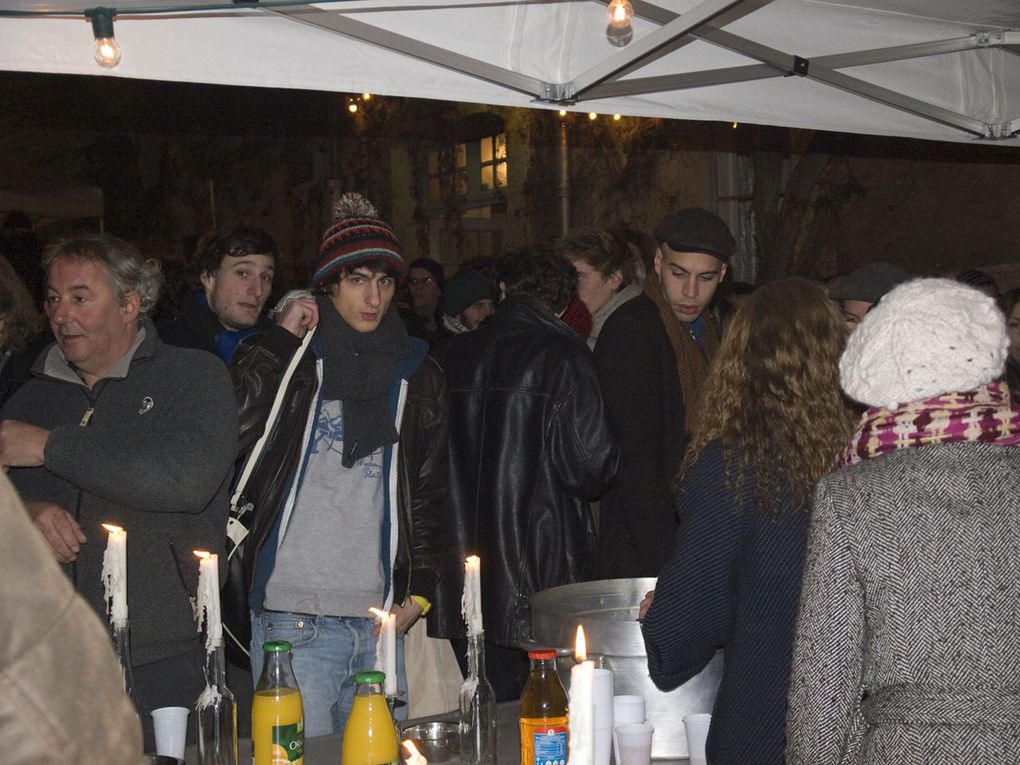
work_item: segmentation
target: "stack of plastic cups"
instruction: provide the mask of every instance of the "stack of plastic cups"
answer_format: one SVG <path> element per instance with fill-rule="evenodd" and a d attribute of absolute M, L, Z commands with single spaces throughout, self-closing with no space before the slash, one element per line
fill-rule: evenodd
<path fill-rule="evenodd" d="M 706 741 L 711 722 L 712 714 L 688 714 L 683 719 L 686 735 L 689 754 L 689 765 L 707 765 L 705 750 Z"/>
<path fill-rule="evenodd" d="M 593 734 L 594 740 L 593 755 L 593 765 L 609 765 L 614 724 L 613 681 L 613 675 L 611 670 L 595 668 L 593 678 L 592 698 L 593 708 Z"/>
<path fill-rule="evenodd" d="M 646 723 L 645 701 L 644 697 L 637 695 L 621 695 L 613 697 L 614 726 L 625 724 Z M 620 758 L 618 738 L 614 730 L 613 739 L 614 762 L 620 763 Z"/>

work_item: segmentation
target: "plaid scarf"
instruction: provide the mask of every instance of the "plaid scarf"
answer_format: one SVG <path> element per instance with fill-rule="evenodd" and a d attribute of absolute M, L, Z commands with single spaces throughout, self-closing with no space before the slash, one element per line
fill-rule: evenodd
<path fill-rule="evenodd" d="M 997 380 L 967 392 L 947 394 L 902 405 L 894 409 L 870 408 L 864 412 L 856 431 L 840 457 L 838 467 L 842 468 L 904 448 L 918 447 L 933 444 L 973 441 L 1002 445 L 1020 445 L 1020 408 L 1013 407 L 1009 391 L 1005 384 Z"/>

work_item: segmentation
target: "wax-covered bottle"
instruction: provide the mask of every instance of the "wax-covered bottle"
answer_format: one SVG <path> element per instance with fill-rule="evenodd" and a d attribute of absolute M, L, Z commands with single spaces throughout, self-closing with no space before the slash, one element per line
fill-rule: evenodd
<path fill-rule="evenodd" d="M 568 709 L 567 695 L 556 671 L 556 650 L 532 650 L 528 654 L 531 664 L 530 673 L 521 697 L 519 718 L 521 749 L 521 765 L 565 765 L 567 759 Z"/>
<path fill-rule="evenodd" d="M 252 710 L 252 734 L 254 765 L 278 765 L 283 762 L 292 765 L 304 765 L 304 732 L 303 709 L 300 691 L 292 669 L 291 658 L 292 645 L 286 641 L 270 641 L 263 644 L 264 656 L 263 669 L 255 689 Z"/>

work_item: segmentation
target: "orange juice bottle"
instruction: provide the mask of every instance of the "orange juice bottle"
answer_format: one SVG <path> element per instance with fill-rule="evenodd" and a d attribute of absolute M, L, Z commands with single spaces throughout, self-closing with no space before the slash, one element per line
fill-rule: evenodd
<path fill-rule="evenodd" d="M 303 707 L 300 693 L 291 665 L 291 655 L 292 645 L 286 641 L 270 641 L 263 644 L 264 663 L 261 675 L 255 689 L 252 710 L 252 734 L 254 765 L 304 765 L 304 736 Z"/>
<path fill-rule="evenodd" d="M 385 677 L 382 671 L 368 671 L 355 674 L 356 691 L 351 711 L 344 730 L 341 765 L 395 765 L 400 761 L 396 731 L 382 688 Z"/>
<path fill-rule="evenodd" d="M 528 655 L 531 662 L 530 673 L 521 697 L 519 718 L 521 749 L 521 765 L 567 765 L 567 696 L 557 673 L 555 664 L 556 650 L 531 650 Z"/>

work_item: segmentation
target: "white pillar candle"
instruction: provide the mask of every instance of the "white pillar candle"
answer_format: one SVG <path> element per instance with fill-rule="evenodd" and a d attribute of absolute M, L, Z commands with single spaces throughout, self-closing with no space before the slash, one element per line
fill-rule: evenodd
<path fill-rule="evenodd" d="M 465 558 L 465 577 L 462 598 L 462 612 L 467 628 L 467 632 L 469 636 L 477 635 L 483 633 L 483 624 L 481 602 L 480 557 L 473 555 Z"/>
<path fill-rule="evenodd" d="M 377 643 L 376 656 L 376 668 L 382 671 L 385 675 L 384 692 L 386 696 L 397 696 L 396 642 L 395 615 L 377 608 L 369 608 L 370 612 L 377 616 L 380 621 L 380 632 Z"/>
<path fill-rule="evenodd" d="M 127 596 L 127 568 L 126 555 L 127 533 L 121 528 L 111 524 L 101 524 L 109 533 L 107 546 L 104 554 L 101 574 L 108 614 L 113 628 L 126 628 L 128 621 Z"/>
<path fill-rule="evenodd" d="M 401 742 L 406 751 L 408 756 L 404 761 L 404 765 L 427 765 L 428 761 L 419 751 L 412 740 L 408 739 Z"/>
<path fill-rule="evenodd" d="M 195 615 L 198 630 L 201 631 L 204 619 L 207 633 L 206 640 L 206 649 L 208 653 L 212 653 L 223 640 L 220 601 L 218 566 L 218 556 L 204 551 L 194 551 L 195 555 L 200 558 L 200 564 L 199 577 Z"/>
<path fill-rule="evenodd" d="M 575 656 L 578 662 L 571 670 L 568 717 L 569 739 L 569 750 L 568 765 L 593 765 L 594 747 L 593 716 L 593 686 L 594 662 L 586 660 L 586 646 L 583 628 L 579 626 L 577 632 Z"/>

